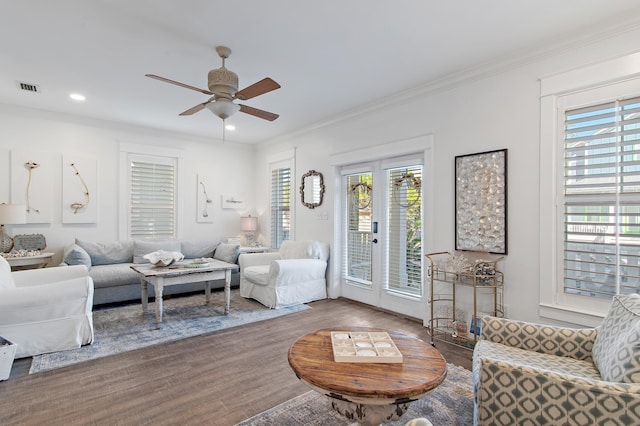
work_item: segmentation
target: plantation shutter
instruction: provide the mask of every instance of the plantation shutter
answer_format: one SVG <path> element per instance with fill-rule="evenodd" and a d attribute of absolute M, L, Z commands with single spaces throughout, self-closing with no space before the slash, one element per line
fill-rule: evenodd
<path fill-rule="evenodd" d="M 273 169 L 271 175 L 271 248 L 280 248 L 282 241 L 290 239 L 291 221 L 291 167 L 283 167 Z"/>
<path fill-rule="evenodd" d="M 389 290 L 416 295 L 422 295 L 422 218 L 421 203 L 422 165 L 416 165 L 407 167 L 387 169 L 388 183 L 388 209 L 387 213 L 388 237 L 386 270 L 387 284 Z"/>
<path fill-rule="evenodd" d="M 176 166 L 174 161 L 163 162 L 142 161 L 132 160 L 130 171 L 130 238 L 175 237 L 175 188 Z"/>
<path fill-rule="evenodd" d="M 564 292 L 572 294 L 609 299 L 614 294 L 635 293 L 640 283 L 640 96 L 636 97 L 565 111 L 564 164 Z"/>
<path fill-rule="evenodd" d="M 370 287 L 372 283 L 371 245 L 372 237 L 372 214 L 373 210 L 372 195 L 372 175 L 369 171 L 364 173 L 354 174 L 345 176 L 346 200 L 346 212 L 347 220 L 345 224 L 344 235 L 345 248 L 343 252 L 344 258 L 342 264 L 344 268 L 343 275 L 347 280 Z"/>

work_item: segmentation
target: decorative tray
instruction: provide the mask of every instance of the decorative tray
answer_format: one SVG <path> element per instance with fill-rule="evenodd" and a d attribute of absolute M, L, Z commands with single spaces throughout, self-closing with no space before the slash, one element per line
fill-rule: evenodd
<path fill-rule="evenodd" d="M 187 268 L 204 268 L 210 266 L 210 262 L 205 259 L 196 259 L 190 262 L 185 262 L 184 261 L 183 266 Z"/>
<path fill-rule="evenodd" d="M 370 363 L 403 363 L 403 356 L 387 332 L 360 332 L 338 331 L 331 331 L 331 336 L 334 359 L 335 362 Z"/>

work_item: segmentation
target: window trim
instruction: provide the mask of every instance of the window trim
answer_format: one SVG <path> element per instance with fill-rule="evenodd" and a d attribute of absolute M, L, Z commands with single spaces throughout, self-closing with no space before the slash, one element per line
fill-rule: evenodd
<path fill-rule="evenodd" d="M 272 234 L 271 199 L 272 201 L 272 172 L 276 169 L 286 167 L 290 168 L 291 185 L 290 196 L 290 229 L 289 238 L 294 241 L 295 237 L 296 208 L 297 200 L 296 195 L 297 191 L 295 182 L 297 182 L 296 167 L 296 150 L 293 149 L 272 155 L 267 158 L 267 166 L 266 191 L 269 195 L 268 202 L 268 219 L 266 223 L 269 232 L 268 243 L 271 248 Z"/>
<path fill-rule="evenodd" d="M 123 241 L 132 239 L 129 232 L 130 182 L 130 178 L 129 155 L 135 155 L 149 157 L 162 157 L 175 160 L 176 166 L 176 181 L 175 185 L 176 189 L 175 200 L 175 238 L 182 238 L 184 226 L 182 218 L 184 217 L 183 210 L 183 200 L 184 173 L 182 165 L 183 161 L 183 154 L 182 150 L 154 146 L 121 142 L 119 149 L 120 158 L 119 179 L 119 193 L 118 238 Z"/>
<path fill-rule="evenodd" d="M 598 97 L 610 98 L 614 89 L 619 91 L 632 90 L 631 86 L 640 82 L 640 52 L 541 79 L 540 160 L 539 222 L 540 226 L 539 255 L 540 260 L 539 287 L 540 296 L 539 309 L 540 317 L 588 326 L 596 326 L 600 324 L 610 304 L 608 301 L 586 301 L 584 297 L 559 297 L 559 289 L 562 277 L 561 258 L 564 252 L 562 242 L 563 217 L 558 216 L 558 207 L 563 205 L 563 176 L 564 130 L 561 124 L 564 120 L 564 110 L 568 107 L 578 106 L 580 102 L 595 104 Z M 541 165 L 550 165 L 551 173 L 544 173 Z M 631 93 L 625 93 L 625 97 Z"/>

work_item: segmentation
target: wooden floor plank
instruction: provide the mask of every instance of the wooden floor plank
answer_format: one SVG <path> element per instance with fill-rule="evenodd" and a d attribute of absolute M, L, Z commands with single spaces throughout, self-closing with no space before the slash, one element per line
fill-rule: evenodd
<path fill-rule="evenodd" d="M 30 359 L 16 360 L 9 380 L 0 383 L 0 425 L 75 425 L 102 424 L 137 425 L 210 424 L 224 426 L 234 424 L 310 390 L 296 378 L 287 361 L 287 350 L 299 336 L 320 328 L 363 326 L 393 330 L 428 341 L 427 331 L 420 322 L 344 299 L 318 301 L 310 304 L 312 309 L 261 322 L 246 325 L 86 362 L 72 366 L 32 375 L 28 374 Z M 438 348 L 449 362 L 471 369 L 471 351 L 438 342 Z"/>

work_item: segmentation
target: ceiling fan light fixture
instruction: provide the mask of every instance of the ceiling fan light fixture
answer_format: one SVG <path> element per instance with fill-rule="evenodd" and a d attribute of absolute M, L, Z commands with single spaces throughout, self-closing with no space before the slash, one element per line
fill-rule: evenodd
<path fill-rule="evenodd" d="M 208 109 L 215 115 L 224 120 L 239 111 L 240 106 L 226 99 L 219 99 L 214 101 L 207 104 L 206 107 Z"/>

